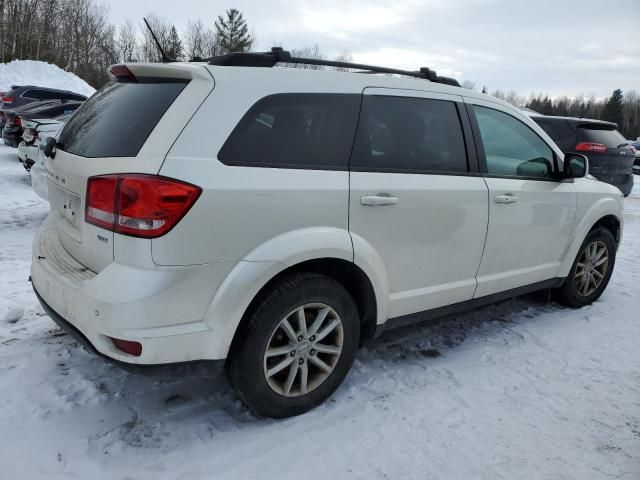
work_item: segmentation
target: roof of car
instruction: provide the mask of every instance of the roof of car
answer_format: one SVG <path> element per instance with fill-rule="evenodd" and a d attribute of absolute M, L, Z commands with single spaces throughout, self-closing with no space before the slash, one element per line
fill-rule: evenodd
<path fill-rule="evenodd" d="M 43 90 L 50 91 L 68 93 L 80 95 L 82 95 L 83 94 L 78 94 L 75 92 L 68 90 L 53 88 L 46 87 L 34 85 L 21 85 L 19 86 L 13 86 L 13 89 L 28 89 L 35 88 Z"/>
<path fill-rule="evenodd" d="M 539 114 L 535 115 L 529 115 L 532 119 L 536 120 L 541 119 L 559 122 L 560 121 L 564 121 L 575 124 L 582 124 L 586 123 L 603 125 L 612 126 L 617 129 L 618 126 L 615 123 L 597 119 L 584 118 L 580 117 L 556 116 L 550 116 Z"/>

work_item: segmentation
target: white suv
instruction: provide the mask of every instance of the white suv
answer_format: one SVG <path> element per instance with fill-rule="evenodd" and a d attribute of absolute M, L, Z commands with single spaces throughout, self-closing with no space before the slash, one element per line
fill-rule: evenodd
<path fill-rule="evenodd" d="M 134 365 L 225 359 L 229 380 L 240 398 L 259 416 L 283 417 L 302 413 L 330 397 L 347 374 L 359 345 L 389 327 L 432 318 L 539 289 L 554 288 L 561 303 L 577 308 L 598 299 L 610 279 L 621 234 L 623 198 L 620 191 L 587 175 L 586 157 L 564 155 L 540 127 L 516 108 L 489 96 L 460 88 L 429 70 L 405 72 L 353 64 L 325 63 L 369 72 L 403 73 L 395 76 L 278 67 L 277 62 L 319 63 L 315 60 L 289 58 L 285 51 L 260 54 L 233 54 L 198 63 L 137 64 L 112 66 L 114 80 L 89 99 L 47 146 L 47 172 L 52 210 L 33 243 L 32 284 L 42 304 L 54 320 L 105 357 Z"/>

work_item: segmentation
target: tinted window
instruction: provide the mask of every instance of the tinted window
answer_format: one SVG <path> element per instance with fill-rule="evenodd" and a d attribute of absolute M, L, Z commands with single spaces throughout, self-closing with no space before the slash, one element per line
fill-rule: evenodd
<path fill-rule="evenodd" d="M 346 169 L 354 138 L 361 95 L 337 94 L 278 94 L 262 98 L 243 117 L 223 146 L 218 155 L 219 160 L 228 165 L 240 165 L 291 168 L 334 169 Z"/>
<path fill-rule="evenodd" d="M 593 124 L 591 125 L 580 125 L 577 130 L 580 141 L 598 143 L 603 144 L 610 148 L 616 148 L 617 146 L 628 142 L 618 131 L 609 127 L 603 127 Z"/>
<path fill-rule="evenodd" d="M 468 171 L 466 150 L 460 121 L 455 103 L 449 101 L 389 96 L 365 96 L 354 152 L 351 162 L 352 168 L 360 170 L 410 172 L 464 172 Z"/>
<path fill-rule="evenodd" d="M 21 95 L 24 97 L 35 99 L 42 100 L 41 95 L 41 91 L 36 89 L 28 89 Z"/>
<path fill-rule="evenodd" d="M 554 158 L 552 149 L 531 129 L 522 122 L 508 114 L 485 107 L 473 106 L 476 115 L 485 151 L 488 173 L 496 175 L 551 178 L 553 172 Z"/>
<path fill-rule="evenodd" d="M 187 83 L 177 82 L 143 83 L 123 83 L 113 82 L 104 86 L 88 100 L 83 105 L 65 126 L 60 135 L 60 142 L 64 151 L 86 157 L 103 157 L 136 156 L 142 146 L 151 132 L 172 103 L 184 88 Z"/>
<path fill-rule="evenodd" d="M 576 143 L 578 137 L 565 120 L 554 120 L 544 119 L 544 117 L 531 117 L 554 141 L 563 151 L 570 151 Z"/>
<path fill-rule="evenodd" d="M 57 103 L 53 105 L 47 105 L 39 108 L 33 109 L 25 113 L 25 117 L 36 118 L 40 115 L 44 117 L 49 118 L 75 111 L 82 104 L 77 102 L 64 102 L 62 103 Z"/>

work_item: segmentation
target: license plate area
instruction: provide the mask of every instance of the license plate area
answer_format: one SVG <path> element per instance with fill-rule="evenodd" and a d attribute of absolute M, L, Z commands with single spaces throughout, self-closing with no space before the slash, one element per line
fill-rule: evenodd
<path fill-rule="evenodd" d="M 80 224 L 82 215 L 81 206 L 81 199 L 79 195 L 64 189 L 51 182 L 49 182 L 51 203 L 53 207 L 63 223 L 77 231 Z"/>
<path fill-rule="evenodd" d="M 71 225 L 75 228 L 77 227 L 81 213 L 80 210 L 81 204 L 81 200 L 79 196 L 67 191 L 63 191 L 62 207 L 60 211 L 61 216 Z"/>

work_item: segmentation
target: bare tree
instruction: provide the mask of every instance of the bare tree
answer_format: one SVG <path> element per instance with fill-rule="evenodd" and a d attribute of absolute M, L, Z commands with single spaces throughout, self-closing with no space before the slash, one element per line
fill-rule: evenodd
<path fill-rule="evenodd" d="M 335 61 L 342 62 L 353 62 L 353 56 L 350 51 L 345 49 L 335 58 Z M 340 67 L 336 67 L 336 70 L 341 71 L 348 71 L 348 68 Z"/>
<path fill-rule="evenodd" d="M 187 57 L 191 58 L 206 57 L 206 36 L 205 27 L 202 21 L 199 19 L 195 21 L 188 21 L 186 28 L 186 51 Z"/>
<path fill-rule="evenodd" d="M 475 90 L 475 82 L 467 80 L 466 80 L 462 82 L 461 86 L 466 89 L 471 90 Z"/>
<path fill-rule="evenodd" d="M 128 20 L 120 26 L 118 33 L 117 45 L 118 57 L 118 61 L 127 63 L 136 61 L 138 57 L 138 49 L 137 30 L 135 24 L 130 20 Z"/>

